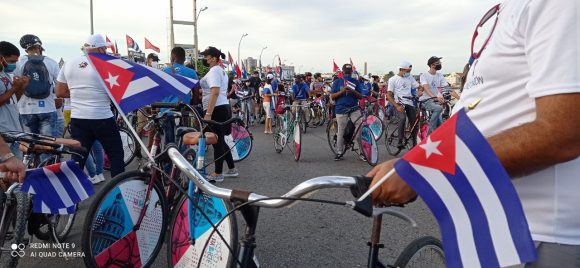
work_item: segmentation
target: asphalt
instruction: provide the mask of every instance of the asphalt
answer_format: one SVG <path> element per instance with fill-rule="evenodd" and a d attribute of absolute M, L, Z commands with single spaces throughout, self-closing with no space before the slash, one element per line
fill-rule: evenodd
<path fill-rule="evenodd" d="M 368 251 L 367 243 L 371 233 L 372 219 L 363 216 L 346 207 L 317 203 L 301 202 L 289 208 L 277 209 L 262 209 L 257 230 L 257 247 L 255 253 L 262 267 L 366 267 Z M 244 189 L 269 196 L 279 196 L 303 181 L 314 177 L 326 175 L 363 175 L 372 168 L 352 152 L 346 153 L 344 161 L 334 162 L 329 148 L 324 127 L 309 128 L 303 139 L 302 159 L 296 163 L 291 152 L 287 147 L 281 154 L 275 153 L 272 136 L 263 134 L 263 125 L 251 127 L 254 138 L 253 150 L 248 158 L 236 165 L 241 175 L 237 178 L 227 179 L 218 185 L 228 188 Z M 438 227 L 432 215 L 421 199 L 400 209 L 417 221 L 418 225 L 415 229 L 402 220 L 388 216 L 383 218 L 381 241 L 385 246 L 380 251 L 380 259 L 387 263 L 393 263 L 405 246 L 415 239 L 427 235 L 440 237 Z M 59 250 L 52 245 L 38 244 L 49 247 L 42 249 L 25 249 L 26 256 L 20 260 L 20 267 L 84 267 L 81 248 L 81 239 L 86 212 L 93 202 L 92 198 L 82 202 L 73 227 L 67 240 L 62 243 L 69 248 L 62 249 L 73 256 L 67 260 L 59 255 Z M 343 201 L 354 200 L 349 191 L 344 189 L 325 189 L 316 193 L 313 197 L 330 200 Z M 164 245 L 152 267 L 167 267 L 167 250 Z M 379 144 L 379 156 L 380 162 L 389 159 L 382 139 Z M 240 234 L 245 226 L 238 215 L 238 226 Z M 127 169 L 135 169 L 137 164 L 133 163 Z M 97 192 L 103 187 L 103 183 L 96 187 Z M 34 243 L 42 242 L 35 238 Z"/>

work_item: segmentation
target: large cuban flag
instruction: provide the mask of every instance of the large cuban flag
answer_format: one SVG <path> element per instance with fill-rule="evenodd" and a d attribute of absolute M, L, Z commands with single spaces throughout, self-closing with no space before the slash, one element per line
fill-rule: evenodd
<path fill-rule="evenodd" d="M 536 259 L 536 253 L 521 203 L 507 173 L 484 137 L 470 120 L 463 109 L 448 120 L 395 164 L 396 171 L 419 195 L 429 207 L 439 223 L 446 257 L 447 267 L 502 267 L 529 262 Z"/>
<path fill-rule="evenodd" d="M 111 94 L 112 99 L 116 102 L 124 113 L 127 113 L 171 95 L 182 97 L 190 93 L 192 89 L 199 87 L 199 81 L 178 75 L 169 74 L 157 69 L 115 57 L 110 55 L 98 53 L 89 53 L 88 57 L 108 90 Z"/>

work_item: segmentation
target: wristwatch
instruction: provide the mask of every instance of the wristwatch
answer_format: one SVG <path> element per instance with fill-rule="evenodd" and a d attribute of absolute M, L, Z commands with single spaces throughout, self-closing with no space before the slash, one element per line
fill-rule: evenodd
<path fill-rule="evenodd" d="M 14 154 L 10 152 L 10 153 L 5 154 L 4 156 L 0 157 L 0 163 L 3 163 L 10 159 L 11 158 L 16 156 Z"/>

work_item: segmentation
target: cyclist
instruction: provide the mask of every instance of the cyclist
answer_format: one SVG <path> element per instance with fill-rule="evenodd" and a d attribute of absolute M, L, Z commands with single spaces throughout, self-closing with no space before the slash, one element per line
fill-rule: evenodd
<path fill-rule="evenodd" d="M 87 56 L 81 56 L 66 62 L 59 74 L 57 80 L 56 93 L 57 97 L 70 98 L 71 102 L 71 125 L 70 130 L 72 138 L 79 141 L 84 148 L 92 148 L 95 141 L 99 141 L 107 154 L 110 164 L 112 177 L 124 171 L 124 156 L 123 147 L 117 124 L 110 107 L 110 99 L 97 72 L 88 62 Z M 106 53 L 107 47 L 111 45 L 102 35 L 96 34 L 89 37 L 83 47 L 86 53 Z M 80 163 L 80 167 L 84 168 L 88 153 L 82 157 L 73 156 L 74 160 Z"/>
<path fill-rule="evenodd" d="M 428 72 L 421 74 L 420 79 L 423 94 L 420 96 L 419 100 L 425 100 L 433 97 L 437 97 L 437 102 L 433 99 L 429 100 L 424 103 L 426 110 L 432 112 L 429 122 L 429 129 L 428 134 L 429 134 L 442 124 L 442 118 L 441 116 L 443 109 L 441 105 L 445 102 L 442 93 L 438 89 L 449 86 L 448 82 L 445 79 L 442 74 L 438 72 L 442 69 L 441 57 L 432 56 L 428 60 L 427 64 L 429 68 Z"/>
<path fill-rule="evenodd" d="M 267 77 L 263 90 L 263 105 L 264 111 L 266 115 L 265 125 L 265 129 L 264 133 L 267 134 L 272 134 L 272 126 L 273 112 L 271 104 L 272 95 L 274 94 L 271 84 L 273 77 L 270 73 Z"/>
<path fill-rule="evenodd" d="M 580 187 L 580 105 L 580 60 L 580 41 L 578 27 L 580 2 L 576 0 L 503 1 L 500 12 L 487 21 L 485 26 L 491 27 L 495 24 L 490 43 L 485 47 L 475 49 L 462 96 L 455 106 L 455 112 L 481 98 L 481 103 L 467 115 L 487 139 L 502 164 L 509 174 L 521 200 L 531 234 L 537 248 L 538 258 L 534 263 L 529 263 L 524 267 L 577 267 L 580 256 L 580 196 L 577 191 Z M 393 175 L 372 194 L 375 203 L 391 202 L 401 204 L 409 202 L 416 194 L 399 176 Z M 397 158 L 379 165 L 368 174 L 376 182 L 390 170 Z"/>
<path fill-rule="evenodd" d="M 404 147 L 404 135 L 406 120 L 407 118 L 410 124 L 416 120 L 416 110 L 412 99 L 404 98 L 407 97 L 413 97 L 412 88 L 420 87 L 418 83 L 411 74 L 412 68 L 411 62 L 403 61 L 399 67 L 399 73 L 388 80 L 387 97 L 388 101 L 394 106 L 398 113 L 399 121 L 399 130 L 398 134 L 399 140 L 398 147 Z M 416 137 L 418 128 L 415 128 L 411 134 L 413 147 L 416 145 Z"/>
<path fill-rule="evenodd" d="M 372 92 L 371 90 L 372 95 L 376 97 L 376 98 L 380 98 L 381 93 L 380 91 L 380 87 L 379 85 L 380 79 L 378 75 L 372 75 Z"/>
<path fill-rule="evenodd" d="M 353 108 L 358 106 L 358 99 L 362 98 L 363 85 L 356 79 L 352 78 L 353 68 L 351 64 L 344 64 L 342 67 L 343 78 L 338 78 L 333 82 L 331 90 L 331 98 L 335 103 L 335 111 L 338 131 L 337 132 L 337 141 L 336 145 L 337 149 L 337 154 L 334 159 L 336 161 L 342 160 L 342 158 L 344 147 L 344 134 L 347 124 L 349 115 L 348 112 Z M 360 111 L 353 111 L 350 115 L 357 119 L 360 115 Z"/>
<path fill-rule="evenodd" d="M 306 105 L 310 94 L 308 85 L 305 81 L 305 76 L 300 74 L 295 76 L 295 83 L 292 87 L 293 99 L 294 97 L 293 105 Z"/>

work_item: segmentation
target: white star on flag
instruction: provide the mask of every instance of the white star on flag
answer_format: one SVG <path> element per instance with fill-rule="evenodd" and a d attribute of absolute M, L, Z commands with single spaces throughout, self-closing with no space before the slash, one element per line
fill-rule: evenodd
<path fill-rule="evenodd" d="M 114 76 L 109 72 L 108 74 L 108 78 L 104 80 L 108 82 L 111 89 L 115 86 L 119 86 L 119 82 L 118 84 L 117 80 L 119 76 L 120 75 Z"/>
<path fill-rule="evenodd" d="M 419 146 L 424 149 L 426 153 L 426 157 L 427 159 L 434 153 L 439 155 L 443 155 L 438 149 L 438 147 L 441 142 L 442 141 L 436 141 L 434 142 L 428 137 L 426 142 L 423 144 Z"/>

